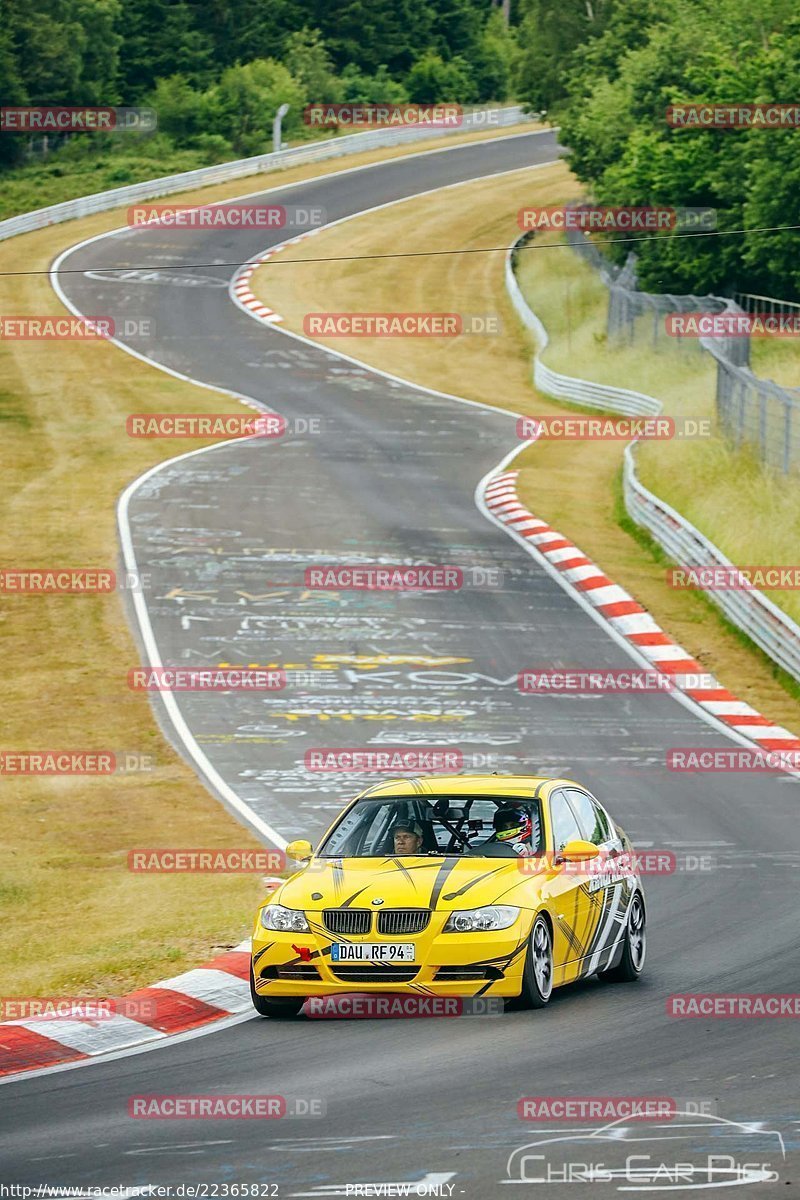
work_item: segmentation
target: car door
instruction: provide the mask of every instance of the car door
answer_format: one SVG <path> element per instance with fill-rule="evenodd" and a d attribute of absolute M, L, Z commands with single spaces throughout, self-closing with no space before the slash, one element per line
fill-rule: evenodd
<path fill-rule="evenodd" d="M 548 805 L 554 863 L 541 892 L 553 916 L 554 934 L 555 985 L 565 983 L 580 977 L 589 946 L 596 930 L 598 921 L 598 902 L 588 889 L 590 874 L 581 864 L 558 862 L 558 854 L 567 842 L 584 838 L 583 831 L 564 787 L 557 787 L 549 794 Z"/>
<path fill-rule="evenodd" d="M 568 788 L 567 794 L 585 838 L 599 847 L 601 858 L 590 866 L 587 888 L 596 910 L 596 923 L 581 974 L 591 974 L 605 967 L 613 955 L 614 948 L 623 936 L 633 885 L 629 871 L 615 868 L 615 858 L 622 845 L 608 816 L 595 798 L 580 788 Z"/>

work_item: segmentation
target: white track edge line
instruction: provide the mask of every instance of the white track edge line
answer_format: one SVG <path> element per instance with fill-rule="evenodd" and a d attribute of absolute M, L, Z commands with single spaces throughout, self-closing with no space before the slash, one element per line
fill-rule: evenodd
<path fill-rule="evenodd" d="M 513 448 L 477 485 L 474 496 L 476 506 L 484 517 L 505 531 L 526 550 L 545 571 L 558 581 L 563 590 L 590 615 L 595 622 L 639 665 L 651 667 L 649 660 L 639 656 L 631 643 L 618 632 L 607 618 L 588 603 L 584 597 L 569 585 L 560 572 L 533 546 L 510 526 L 494 516 L 484 500 L 483 490 L 494 477 L 502 472 L 531 442 Z M 215 1022 L 211 1027 L 172 1036 L 164 1040 L 131 1047 L 121 1051 L 68 1064 L 63 1064 L 0 1078 L 0 1084 L 16 1080 L 34 1078 L 41 1075 L 138 1053 L 143 1053 L 167 1044 L 209 1034 L 228 1026 L 251 1018 L 248 1014 Z M 488 412 L 518 419 L 522 414 L 463 397 L 429 388 L 382 370 L 336 350 L 321 346 L 313 340 L 285 329 L 274 329 L 278 332 L 362 367 L 370 372 L 424 393 L 484 409 Z M 221 790 L 249 824 L 259 829 L 282 850 L 288 844 L 280 835 L 246 806 L 221 778 L 197 745 L 176 706 L 176 716 L 169 713 L 177 730 L 180 734 L 179 721 L 194 745 L 196 753 L 185 743 L 193 760 L 209 780 L 218 779 L 222 785 Z M 120 533 L 125 547 L 122 524 L 124 503 L 125 533 L 131 549 L 131 559 L 135 567 L 136 561 L 127 520 L 127 505 L 135 490 L 154 474 L 173 463 L 246 439 L 236 439 L 198 449 L 157 464 L 129 484 L 123 493 L 118 504 L 118 519 L 120 523 Z M 154 368 L 197 386 L 238 399 L 263 411 L 271 411 L 254 398 L 194 379 L 148 358 L 116 339 L 107 339 L 127 353 Z M 404 197 L 351 215 L 322 228 L 331 228 L 347 220 L 426 195 L 486 179 L 497 178 L 524 170 L 534 170 L 553 165 L 559 161 L 558 157 L 551 161 L 493 173 L 418 193 L 411 197 Z M 679 689 L 667 693 L 707 724 L 732 740 L 747 748 L 757 744 L 719 721 Z M 84 240 L 63 251 L 52 264 L 49 274 L 51 285 L 64 306 L 76 316 L 83 316 L 79 309 L 70 302 L 60 285 L 57 274 L 61 262 L 70 254 L 96 241 L 128 231 L 126 226 Z M 139 619 L 137 600 L 142 601 L 144 617 L 157 660 L 154 665 L 162 665 L 142 593 L 133 592 L 134 605 Z M 383 165 L 392 158 L 376 163 L 310 177 L 316 180 Z M 308 179 L 291 184 L 262 191 L 249 192 L 246 196 L 266 194 L 309 183 Z M 229 289 L 229 296 L 240 309 L 252 317 L 254 315 L 233 297 L 234 274 Z M 460 149 L 460 145 L 422 152 L 428 154 Z M 514 137 L 527 136 L 553 131 L 543 130 L 509 136 Z M 214 203 L 232 203 L 243 195 Z M 800 772 L 787 770 L 787 774 L 800 777 Z M 175 701 L 171 693 L 164 693 L 162 697 Z M 400 156 L 404 158 L 421 157 L 421 154 Z M 280 243 L 270 249 L 275 251 L 286 243 Z M 140 618 L 140 626 L 143 638 L 147 640 Z M 510 140 L 505 138 L 489 139 L 493 141 Z"/>
<path fill-rule="evenodd" d="M 512 536 L 560 585 L 565 592 L 587 612 L 638 665 L 652 669 L 652 661 L 640 654 L 632 643 L 615 629 L 607 617 L 590 604 L 536 548 L 529 540 L 516 533 L 511 526 L 495 517 L 484 501 L 482 490 L 497 475 L 501 474 L 507 467 L 533 441 L 528 441 L 512 449 L 495 468 L 491 469 L 477 485 L 474 496 L 476 505 L 483 515 Z M 506 414 L 512 418 L 521 419 L 523 415 L 508 409 L 500 409 L 485 403 L 434 389 L 408 380 L 285 328 L 275 328 L 277 332 L 359 366 L 374 374 L 433 396 L 485 409 L 493 413 Z M 556 158 L 550 161 L 455 182 L 444 187 L 421 192 L 412 197 L 402 197 L 342 218 L 323 227 L 327 229 L 357 218 L 430 194 L 522 171 L 540 169 L 560 161 Z M 757 742 L 742 735 L 704 709 L 700 703 L 679 689 L 675 688 L 666 693 L 717 731 L 746 747 L 758 746 Z M 233 291 L 238 271 L 230 282 L 229 295 L 234 304 L 254 320 L 260 320 L 238 300 Z M 785 774 L 800 778 L 800 771 L 785 767 Z M 272 253 L 288 245 L 288 240 L 270 247 Z"/>

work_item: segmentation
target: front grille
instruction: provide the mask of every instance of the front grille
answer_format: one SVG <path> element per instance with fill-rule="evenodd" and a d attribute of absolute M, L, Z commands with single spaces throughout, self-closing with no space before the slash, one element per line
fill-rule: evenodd
<path fill-rule="evenodd" d="M 391 909 L 382 911 L 378 915 L 377 928 L 379 933 L 386 936 L 393 936 L 417 934 L 423 931 L 430 921 L 431 911 L 427 909 Z"/>
<path fill-rule="evenodd" d="M 267 967 L 261 971 L 261 978 L 268 979 L 295 980 L 320 979 L 320 973 L 314 965 L 301 963 Z"/>
<path fill-rule="evenodd" d="M 415 965 L 400 966 L 388 965 L 377 967 L 368 963 L 360 964 L 341 964 L 331 965 L 331 971 L 341 981 L 351 983 L 406 983 L 412 981 L 419 971 L 419 966 Z"/>
<path fill-rule="evenodd" d="M 369 910 L 343 909 L 331 909 L 323 911 L 323 919 L 326 929 L 331 933 L 343 935 L 362 935 L 370 932 L 372 914 Z"/>

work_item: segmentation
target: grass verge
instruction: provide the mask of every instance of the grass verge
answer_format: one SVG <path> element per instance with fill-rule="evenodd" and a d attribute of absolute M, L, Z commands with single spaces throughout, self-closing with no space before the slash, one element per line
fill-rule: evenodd
<path fill-rule="evenodd" d="M 0 634 L 4 673 L 3 749 L 123 749 L 153 756 L 153 772 L 93 779 L 0 776 L 4 820 L 0 836 L 0 973 L 6 995 L 111 995 L 154 981 L 207 960 L 216 947 L 233 944 L 245 936 L 262 888 L 254 876 L 134 875 L 127 870 L 127 851 L 137 847 L 255 847 L 259 844 L 211 796 L 160 734 L 145 695 L 128 691 L 125 673 L 139 658 L 120 600 L 115 596 L 14 596 L 0 594 Z M 131 412 L 242 412 L 236 402 L 170 377 L 104 343 L 2 341 L 0 345 L 0 461 L 5 482 L 0 501 L 0 561 L 5 568 L 56 565 L 114 567 L 118 556 L 114 506 L 123 487 L 150 466 L 207 442 L 140 442 L 125 437 L 125 417 Z M 125 223 L 119 210 L 0 242 L 0 312 L 6 314 L 62 314 L 45 272 L 63 248 Z M 399 155 L 385 150 L 244 180 L 179 197 L 183 200 L 218 200 Z M 39 275 L 7 276 L 13 271 L 40 271 Z"/>
<path fill-rule="evenodd" d="M 130 135 L 120 134 L 116 136 L 116 148 L 72 155 L 62 152 L 42 161 L 30 162 L 3 172 L 0 176 L 0 220 L 38 208 L 155 178 L 215 165 L 224 159 L 210 161 L 206 152 L 199 150 L 166 148 L 163 141 L 142 139 L 129 149 L 119 149 L 119 141 Z M 459 134 L 446 134 L 441 140 L 446 144 L 457 144 L 515 132 L 514 126 Z M 331 134 L 327 133 L 288 144 L 292 149 L 313 141 L 333 140 Z M 430 148 L 440 143 L 435 137 L 409 148 L 415 150 Z"/>
<path fill-rule="evenodd" d="M 782 476 L 762 468 L 751 447 L 734 448 L 715 427 L 716 365 L 711 357 L 694 344 L 680 345 L 664 337 L 652 338 L 649 323 L 639 327 L 634 343 L 609 342 L 605 334 L 607 292 L 596 273 L 565 247 L 521 253 L 518 279 L 530 306 L 544 317 L 551 339 L 543 360 L 555 370 L 604 383 L 627 387 L 659 398 L 669 416 L 705 418 L 710 424 L 711 436 L 642 444 L 637 455 L 638 474 L 643 484 L 687 517 L 733 561 L 743 565 L 783 565 L 795 562 L 800 528 L 800 475 Z M 795 620 L 800 622 L 800 592 L 768 591 L 769 598 Z"/>
<path fill-rule="evenodd" d="M 531 344 L 508 300 L 504 284 L 504 255 L 497 253 L 367 260 L 395 245 L 410 253 L 456 248 L 475 249 L 508 244 L 515 235 L 517 210 L 525 204 L 549 205 L 577 197 L 578 186 L 562 163 L 464 185 L 449 191 L 404 202 L 347 222 L 282 252 L 256 273 L 253 290 L 285 319 L 286 327 L 301 333 L 306 312 L 423 311 L 499 314 L 503 331 L 498 335 L 435 339 L 319 338 L 324 344 L 423 385 L 531 415 L 564 412 L 562 407 L 535 392 L 530 381 Z M 700 594 L 667 588 L 664 567 L 618 522 L 615 496 L 622 455 L 622 443 L 550 441 L 528 449 L 516 462 L 521 469 L 520 493 L 530 508 L 572 539 L 653 613 L 654 618 L 740 697 L 789 728 L 800 728 L 800 703 L 785 689 L 774 666 L 734 632 Z M 582 329 L 593 281 L 585 277 L 573 292 L 569 309 L 554 296 L 538 310 L 559 344 L 559 322 L 572 321 L 573 338 L 563 365 L 577 375 L 579 355 L 603 335 L 602 329 Z M 568 250 L 530 252 L 530 270 L 548 273 L 549 281 L 568 279 L 575 261 Z M 303 259 L 351 255 L 351 261 L 303 263 Z"/>
<path fill-rule="evenodd" d="M 775 337 L 751 340 L 751 368 L 756 375 L 773 381 L 782 386 L 795 389 L 800 388 L 800 348 L 797 338 L 790 337 L 783 339 Z"/>

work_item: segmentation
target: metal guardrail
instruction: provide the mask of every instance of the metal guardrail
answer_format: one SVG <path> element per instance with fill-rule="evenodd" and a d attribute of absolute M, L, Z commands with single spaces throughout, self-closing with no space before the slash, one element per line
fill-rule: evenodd
<path fill-rule="evenodd" d="M 534 383 L 540 390 L 557 399 L 566 399 L 588 407 L 610 410 L 631 416 L 642 415 L 658 415 L 661 409 L 660 403 L 652 397 L 635 391 L 592 382 L 562 375 L 548 368 L 537 355 L 534 359 Z"/>
<path fill-rule="evenodd" d="M 676 339 L 684 347 L 709 352 L 715 360 L 717 369 L 716 409 L 720 427 L 737 448 L 746 443 L 754 445 L 762 462 L 785 473 L 800 465 L 800 389 L 789 388 L 759 377 L 750 368 L 750 337 L 719 336 Z M 669 313 L 697 311 L 707 312 L 766 313 L 770 316 L 797 313 L 799 305 L 769 297 L 738 293 L 731 298 L 708 295 L 679 295 L 641 292 L 637 287 L 635 254 L 629 254 L 624 267 L 620 269 L 604 260 L 598 249 L 580 229 L 567 231 L 567 240 L 572 249 L 599 271 L 609 290 L 607 329 L 609 338 L 647 339 L 654 348 L 662 338 L 667 338 L 664 316 Z"/>
<path fill-rule="evenodd" d="M 773 381 L 756 376 L 748 366 L 738 364 L 731 356 L 730 345 L 735 342 L 747 346 L 747 339 L 717 338 L 701 338 L 700 343 L 714 358 L 717 364 L 716 409 L 720 425 L 737 448 L 747 443 L 757 447 L 759 458 L 766 465 L 787 474 L 800 465 L 800 390 L 784 388 Z"/>
<path fill-rule="evenodd" d="M 637 443 L 634 439 L 625 449 L 623 487 L 626 510 L 634 522 L 648 531 L 675 563 L 684 568 L 707 566 L 735 567 L 725 555 L 688 520 L 646 488 L 636 476 L 635 452 Z M 629 415 L 657 415 L 662 409 L 661 401 L 647 395 L 608 385 L 601 385 L 552 371 L 541 363 L 540 355 L 550 341 L 544 325 L 527 303 L 519 287 L 514 270 L 515 252 L 521 238 L 506 256 L 506 286 L 513 305 L 523 323 L 533 332 L 538 344 L 533 361 L 533 380 L 537 387 L 553 397 Z M 756 588 L 740 591 L 707 591 L 709 598 L 775 662 L 795 678 L 800 680 L 800 626 Z"/>
<path fill-rule="evenodd" d="M 772 315 L 800 311 L 800 303 L 788 301 L 772 297 L 748 293 L 734 292 L 733 299 L 743 311 L 748 313 L 759 312 L 766 312 Z"/>
<path fill-rule="evenodd" d="M 674 509 L 645 488 L 636 476 L 634 450 L 635 442 L 625 448 L 623 484 L 627 512 L 637 524 L 647 529 L 673 560 L 683 568 L 717 566 L 736 570 L 735 565 L 708 539 Z M 735 625 L 742 630 L 774 661 L 796 679 L 800 679 L 800 627 L 756 588 L 739 591 L 707 591 L 709 596 Z"/>
<path fill-rule="evenodd" d="M 506 287 L 515 308 L 522 321 L 533 333 L 539 347 L 533 358 L 533 382 L 538 389 L 557 399 L 568 400 L 585 406 L 622 413 L 626 415 L 659 415 L 662 404 L 656 399 L 640 392 L 594 382 L 560 374 L 547 367 L 541 360 L 541 354 L 549 343 L 549 337 L 543 324 L 527 303 L 519 287 L 514 268 L 517 247 L 525 240 L 523 235 L 512 247 L 506 258 Z"/>
<path fill-rule="evenodd" d="M 42 208 L 0 222 L 0 240 L 57 223 L 122 206 L 137 201 L 296 165 L 416 140 L 425 140 L 457 131 L 446 129 L 411 128 L 371 131 L 155 179 Z M 643 525 L 682 566 L 700 565 L 704 560 L 691 557 L 699 546 L 712 562 L 730 566 L 729 560 L 688 521 L 644 488 L 635 476 L 634 442 L 625 451 L 625 500 L 632 519 Z M 800 680 L 800 628 L 757 590 L 739 592 L 709 593 L 735 624 L 744 630 L 771 658 Z M 544 366 L 538 351 L 534 356 L 534 383 L 550 395 L 586 406 L 633 415 L 657 415 L 661 409 L 660 401 L 641 393 L 562 375 Z M 544 350 L 548 341 L 547 330 L 523 298 L 512 267 L 516 242 L 506 259 L 506 284 L 515 309 Z M 490 124 L 509 127 L 534 118 L 516 107 L 467 114 L 461 129 L 488 127 L 487 113 L 498 113 L 498 119 Z"/>
<path fill-rule="evenodd" d="M 430 127 L 416 126 L 374 130 L 332 138 L 277 152 L 272 152 L 132 184 L 38 209 L 0 221 L 0 240 L 63 222 L 144 200 L 233 180 L 266 172 L 406 143 L 456 135 L 464 132 L 512 126 L 536 119 L 536 114 L 526 114 L 519 105 L 505 108 L 477 110 L 466 114 L 460 127 Z"/>

